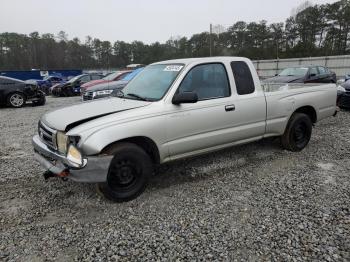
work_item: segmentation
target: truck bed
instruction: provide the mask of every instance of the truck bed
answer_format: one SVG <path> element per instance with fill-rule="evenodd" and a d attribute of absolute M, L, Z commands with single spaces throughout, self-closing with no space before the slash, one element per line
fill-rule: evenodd
<path fill-rule="evenodd" d="M 312 83 L 308 84 L 294 83 L 271 83 L 261 82 L 262 90 L 263 88 L 264 92 L 273 92 L 291 90 L 295 90 L 295 89 L 299 90 L 304 88 L 306 89 L 304 90 L 311 91 L 310 88 L 321 87 L 327 87 L 325 88 L 334 87 L 335 89 L 335 84 L 321 84 L 317 83 L 313 84 Z"/>
<path fill-rule="evenodd" d="M 333 115 L 336 110 L 336 92 L 333 90 L 337 88 L 335 84 L 307 84 L 273 83 L 260 83 L 265 94 L 266 102 L 266 136 L 272 136 L 283 133 L 286 127 L 288 120 L 288 118 L 292 112 L 306 104 L 307 104 L 315 109 L 316 117 L 316 121 L 319 121 L 325 118 Z"/>

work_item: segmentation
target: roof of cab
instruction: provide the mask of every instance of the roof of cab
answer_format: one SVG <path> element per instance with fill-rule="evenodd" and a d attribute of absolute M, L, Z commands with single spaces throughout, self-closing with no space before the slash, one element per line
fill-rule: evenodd
<path fill-rule="evenodd" d="M 249 59 L 242 57 L 236 57 L 225 56 L 221 57 L 211 57 L 193 58 L 189 58 L 170 60 L 162 61 L 154 63 L 151 65 L 160 64 L 183 64 L 187 65 L 193 63 L 198 63 L 204 62 L 202 63 L 213 62 L 217 62 L 230 61 L 228 62 L 237 61 L 246 61 Z"/>

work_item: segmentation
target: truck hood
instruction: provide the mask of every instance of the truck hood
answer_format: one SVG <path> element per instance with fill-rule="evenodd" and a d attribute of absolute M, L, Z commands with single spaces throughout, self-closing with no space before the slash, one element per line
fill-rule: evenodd
<path fill-rule="evenodd" d="M 111 90 L 120 89 L 126 86 L 128 82 L 129 81 L 120 80 L 119 81 L 115 81 L 104 83 L 98 84 L 87 89 L 89 91 L 96 91 L 107 90 Z"/>
<path fill-rule="evenodd" d="M 108 115 L 113 114 L 124 111 L 146 106 L 152 103 L 148 102 L 142 101 L 137 100 L 125 99 L 114 97 L 106 99 L 102 99 L 89 102 L 85 102 L 75 105 L 67 107 L 62 108 L 48 113 L 44 115 L 41 119 L 43 123 L 56 130 L 63 131 L 67 131 L 79 125 L 92 120 Z"/>

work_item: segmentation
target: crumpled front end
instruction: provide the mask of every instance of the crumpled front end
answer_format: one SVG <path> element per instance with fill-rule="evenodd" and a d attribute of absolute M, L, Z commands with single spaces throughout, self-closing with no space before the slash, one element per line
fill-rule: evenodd
<path fill-rule="evenodd" d="M 57 131 L 54 130 L 46 126 L 42 123 L 39 123 L 39 135 L 35 135 L 32 140 L 34 151 L 34 157 L 46 170 L 44 175 L 46 179 L 50 177 L 59 177 L 74 180 L 74 181 L 91 183 L 106 182 L 109 164 L 113 156 L 104 155 L 98 156 L 84 156 L 74 144 L 67 144 L 68 148 L 66 153 L 59 152 L 57 144 Z"/>
<path fill-rule="evenodd" d="M 350 89 L 348 89 L 342 92 L 338 91 L 337 104 L 340 108 L 350 109 Z"/>

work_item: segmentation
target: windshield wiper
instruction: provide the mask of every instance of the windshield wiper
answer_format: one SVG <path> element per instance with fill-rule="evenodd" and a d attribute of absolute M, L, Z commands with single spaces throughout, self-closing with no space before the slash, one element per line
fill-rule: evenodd
<path fill-rule="evenodd" d="M 145 101 L 149 101 L 150 100 L 146 98 L 133 93 L 127 93 L 126 96 L 128 96 L 136 98 L 139 100 Z"/>

